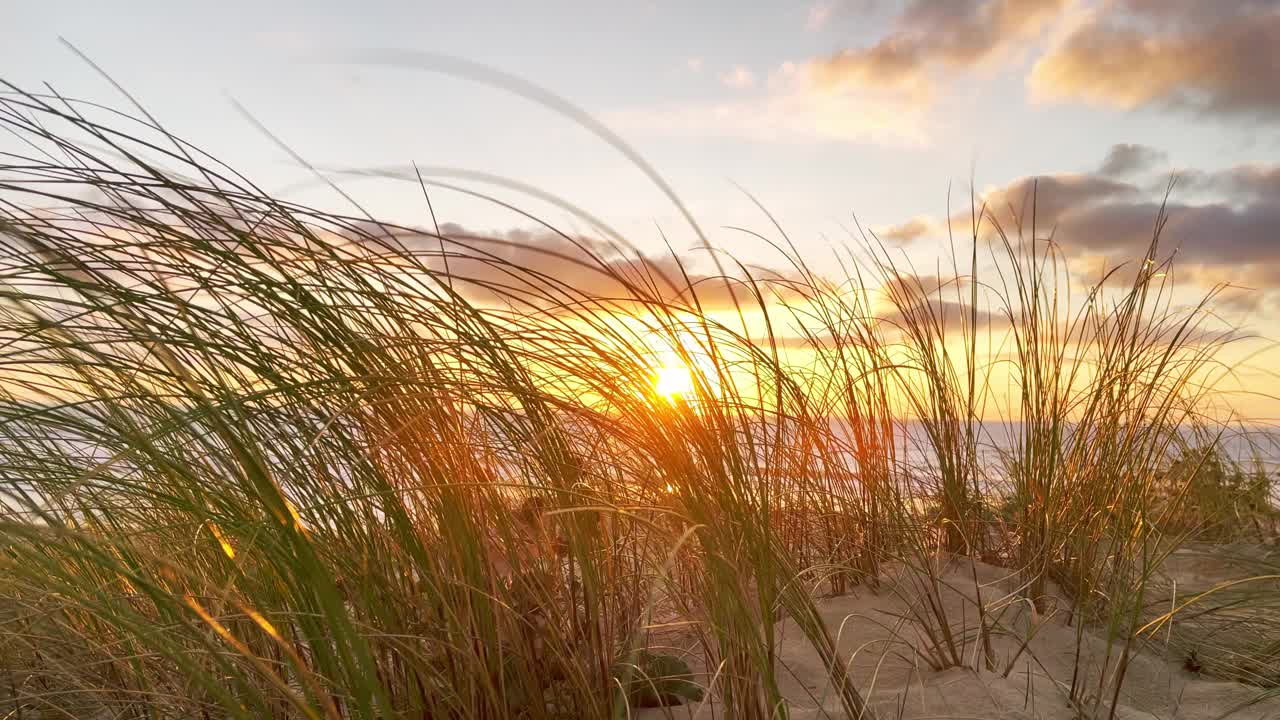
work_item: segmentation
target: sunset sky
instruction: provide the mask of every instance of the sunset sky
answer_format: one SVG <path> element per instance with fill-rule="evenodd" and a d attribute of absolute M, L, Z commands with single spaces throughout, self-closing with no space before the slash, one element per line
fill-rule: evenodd
<path fill-rule="evenodd" d="M 696 243 L 669 203 L 626 158 L 564 117 L 501 89 L 428 71 L 417 51 L 460 57 L 513 73 L 562 95 L 621 135 L 663 174 L 719 245 L 752 262 L 767 264 L 773 256 L 762 244 L 724 226 L 770 227 L 734 183 L 752 192 L 775 214 L 801 249 L 816 260 L 845 237 L 854 217 L 927 267 L 937 259 L 948 212 L 967 211 L 969 188 L 996 204 L 1019 203 L 1031 177 L 1041 177 L 1040 222 L 1055 225 L 1060 248 L 1082 268 L 1128 257 L 1148 236 L 1162 192 L 1177 173 L 1166 244 L 1179 249 L 1180 282 L 1196 287 L 1226 281 L 1253 289 L 1223 295 L 1223 312 L 1267 338 L 1280 336 L 1274 313 L 1280 261 L 1280 0 L 820 0 L 816 2 L 270 2 L 9 2 L 0 29 L 0 76 L 30 90 L 47 81 L 60 93 L 126 107 L 125 100 L 57 38 L 76 44 L 172 131 L 203 147 L 273 191 L 332 208 L 344 202 L 271 143 L 234 102 L 321 170 L 453 168 L 497 174 L 554 193 L 603 218 L 649 252 L 661 250 L 660 228 L 680 251 Z M 421 190 L 409 183 L 351 182 L 348 189 L 373 214 L 407 224 L 425 223 Z M 440 219 L 486 233 L 529 229 L 527 220 L 459 195 L 442 192 L 432 198 Z M 568 227 L 574 222 L 548 205 L 499 189 L 494 194 Z M 1246 382 L 1276 384 L 1273 376 L 1259 372 Z"/>

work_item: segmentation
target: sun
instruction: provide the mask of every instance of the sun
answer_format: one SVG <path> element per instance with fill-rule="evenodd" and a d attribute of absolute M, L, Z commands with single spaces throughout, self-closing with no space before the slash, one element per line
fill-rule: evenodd
<path fill-rule="evenodd" d="M 688 332 L 680 331 L 663 335 L 654 330 L 646 338 L 646 343 L 651 350 L 651 354 L 646 363 L 651 384 L 638 386 L 638 390 L 643 394 L 665 400 L 673 405 L 680 405 L 692 408 L 699 405 L 699 396 L 705 393 L 710 397 L 719 397 L 720 377 L 710 355 L 694 335 Z"/>
<path fill-rule="evenodd" d="M 695 388 L 692 372 L 687 366 L 665 366 L 657 368 L 654 386 L 655 393 L 670 400 L 684 396 L 693 395 Z"/>

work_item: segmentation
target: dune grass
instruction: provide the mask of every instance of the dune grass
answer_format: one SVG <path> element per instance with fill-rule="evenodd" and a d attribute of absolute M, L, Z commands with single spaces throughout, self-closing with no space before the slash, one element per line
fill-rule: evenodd
<path fill-rule="evenodd" d="M 1102 668 L 1082 665 L 1069 694 L 1083 717 L 1107 717 L 1115 706 L 1127 662 L 1151 620 L 1143 595 L 1164 558 L 1182 538 L 1235 524 L 1216 504 L 1211 526 L 1189 521 L 1187 496 L 1205 508 L 1222 498 L 1205 479 L 1206 454 L 1170 466 L 1189 423 L 1203 427 L 1226 335 L 1207 331 L 1212 297 L 1177 302 L 1154 219 L 1151 247 L 1077 298 L 1063 259 L 1028 214 L 1002 218 L 977 206 L 969 236 L 953 242 L 951 277 L 926 279 L 868 233 L 853 238 L 837 273 L 815 271 L 778 230 L 780 275 L 737 269 L 705 279 L 674 256 L 660 261 L 541 225 L 558 273 L 510 260 L 509 241 L 400 226 L 284 202 L 153 124 L 54 96 L 13 92 L 0 99 L 0 122 L 22 142 L 0 162 L 0 358 L 0 717 L 295 718 L 621 718 L 641 705 L 714 698 L 727 718 L 784 718 L 775 621 L 791 618 L 822 658 L 849 718 L 874 714 L 818 610 L 818 595 L 876 586 L 894 566 L 912 568 L 918 602 L 903 622 L 925 639 L 922 654 L 932 668 L 1005 665 L 989 652 L 990 621 L 981 605 L 976 629 L 945 611 L 939 566 L 966 557 L 1019 571 L 1022 595 L 1045 611 L 1051 582 L 1073 598 L 1080 634 L 1102 628 L 1110 651 Z M 983 458 L 985 419 L 1004 411 L 1019 419 L 999 463 Z M 654 393 L 654 373 L 673 362 L 688 370 L 691 388 L 669 397 Z M 991 382 L 999 372 L 1017 387 L 1007 408 Z M 924 467 L 906 459 L 914 445 L 927 449 Z"/>

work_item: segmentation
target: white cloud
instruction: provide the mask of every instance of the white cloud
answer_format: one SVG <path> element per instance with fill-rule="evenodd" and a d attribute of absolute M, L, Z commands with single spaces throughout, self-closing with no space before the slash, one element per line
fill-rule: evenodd
<path fill-rule="evenodd" d="M 806 24 L 806 27 L 810 30 L 818 30 L 823 28 L 829 21 L 836 10 L 837 4 L 834 0 L 826 0 L 810 7 Z"/>
<path fill-rule="evenodd" d="M 920 145 L 925 141 L 924 120 L 925 105 L 916 97 L 897 88 L 881 88 L 852 84 L 822 82 L 809 64 L 784 63 L 761 82 L 755 82 L 755 92 L 719 102 L 704 102 L 685 105 L 626 109 L 603 114 L 606 122 L 623 131 L 726 136 L 769 142 L 878 142 L 897 145 Z"/>
<path fill-rule="evenodd" d="M 737 65 L 730 71 L 721 75 L 720 79 L 726 86 L 737 89 L 746 89 L 754 86 L 756 81 L 755 75 L 746 67 L 741 65 Z"/>
<path fill-rule="evenodd" d="M 806 28 L 810 31 L 819 31 L 828 27 L 835 21 L 843 17 L 854 16 L 861 22 L 881 10 L 885 0 L 820 0 L 809 7 L 806 22 Z M 933 2 L 938 0 L 927 0 Z"/>

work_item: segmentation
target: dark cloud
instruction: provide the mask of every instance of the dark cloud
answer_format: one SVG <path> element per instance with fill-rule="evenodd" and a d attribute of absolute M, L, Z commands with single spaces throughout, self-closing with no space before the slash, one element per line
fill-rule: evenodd
<path fill-rule="evenodd" d="M 882 291 L 886 297 L 900 304 L 914 302 L 946 293 L 964 289 L 968 285 L 966 277 L 941 276 L 929 274 L 895 274 L 882 284 Z"/>
<path fill-rule="evenodd" d="M 1280 195 L 1267 189 L 1280 178 L 1280 168 L 1249 166 L 1205 175 L 1198 188 L 1215 192 L 1221 199 L 1197 203 L 1177 202 L 1177 190 L 1166 205 L 1163 197 L 1099 175 L 1066 175 L 1020 179 L 983 196 L 993 217 L 1009 226 L 1021 217 L 1023 230 L 1028 229 L 1033 185 L 1038 236 L 1045 237 L 1052 230 L 1056 244 L 1070 254 L 1108 257 L 1119 263 L 1139 257 L 1153 239 L 1162 208 L 1167 220 L 1161 231 L 1160 242 L 1163 252 L 1176 252 L 1177 266 L 1195 270 L 1196 278 L 1209 284 L 1247 277 L 1268 287 L 1280 280 Z M 1013 210 L 1001 208 L 1007 202 Z"/>
<path fill-rule="evenodd" d="M 1195 169 L 1182 169 L 1172 175 L 1175 193 L 1202 195 L 1212 195 L 1236 204 L 1280 198 L 1280 165 L 1246 164 L 1219 171 L 1206 171 Z M 1167 180 L 1152 185 L 1151 190 L 1156 191 L 1168 188 Z"/>
<path fill-rule="evenodd" d="M 1037 238 L 1052 238 L 1077 269 L 1090 268 L 1079 277 L 1090 283 L 1099 280 L 1103 270 L 1139 260 L 1154 238 L 1162 211 L 1166 219 L 1160 231 L 1160 253 L 1174 253 L 1174 270 L 1179 281 L 1207 288 L 1226 283 L 1230 286 L 1216 301 L 1235 310 L 1264 308 L 1280 280 L 1280 165 L 1249 164 L 1217 171 L 1182 171 L 1166 203 L 1167 183 L 1140 186 L 1106 175 L 1120 168 L 1149 167 L 1152 159 L 1165 157 L 1161 151 L 1141 146 L 1113 147 L 1096 173 L 1066 173 L 1034 178 L 1021 178 L 982 193 L 979 200 L 986 208 L 988 229 L 996 222 L 1006 233 L 1030 235 L 1033 208 Z M 969 210 L 950 217 L 952 230 L 968 233 L 971 223 Z M 922 234 L 937 237 L 947 226 L 918 218 L 911 222 L 930 229 Z M 1127 278 L 1136 270 L 1132 267 L 1116 277 Z"/>
<path fill-rule="evenodd" d="M 1192 205 L 1174 203 L 1164 208 L 1169 220 L 1161 233 L 1161 244 L 1167 251 L 1176 250 L 1178 263 L 1219 270 L 1217 282 L 1248 276 L 1274 285 L 1280 278 L 1280 201 L 1264 201 L 1237 206 L 1220 203 Z M 1160 207 L 1157 201 L 1085 206 L 1073 209 L 1061 219 L 1060 236 L 1064 245 L 1077 249 L 1109 253 L 1131 258 L 1151 241 Z"/>
<path fill-rule="evenodd" d="M 981 199 L 989 215 L 1009 227 L 1020 225 L 1029 231 L 1033 220 L 1037 228 L 1037 234 L 1045 235 L 1060 221 L 1064 214 L 1076 208 L 1125 201 L 1139 196 L 1140 190 L 1134 185 L 1098 175 L 1083 173 L 1065 173 L 1040 177 L 1022 178 L 1002 187 L 983 193 Z M 968 230 L 971 224 L 970 213 L 964 212 L 952 217 L 952 225 Z"/>
<path fill-rule="evenodd" d="M 889 86 L 921 92 L 929 86 L 928 74 L 936 67 L 962 68 L 975 65 L 995 55 L 1008 46 L 1036 33 L 1067 4 L 1066 0 L 911 0 L 898 18 L 891 33 L 870 47 L 844 50 L 810 64 L 816 78 L 827 84 L 852 83 Z"/>
<path fill-rule="evenodd" d="M 980 332 L 1009 328 L 1008 318 L 1003 314 L 979 308 L 975 314 L 970 305 L 934 297 L 924 301 L 902 306 L 894 306 L 877 315 L 878 319 L 893 328 L 904 331 L 908 328 L 925 323 L 940 330 L 947 335 L 954 335 L 971 326 Z"/>
<path fill-rule="evenodd" d="M 563 235 L 547 230 L 512 229 L 498 232 L 477 232 L 452 223 L 441 224 L 439 233 L 399 228 L 390 231 L 401 244 L 424 255 L 429 267 L 437 271 L 446 271 L 460 288 L 475 299 L 492 302 L 514 297 L 543 306 L 587 300 L 602 300 L 624 305 L 637 301 L 666 303 L 680 307 L 693 307 L 696 301 L 706 310 L 733 308 L 735 301 L 749 308 L 757 302 L 745 276 L 732 276 L 728 279 L 695 271 L 693 259 L 671 256 L 646 256 L 595 238 Z M 751 270 L 753 279 L 765 300 L 791 296 L 781 275 L 765 270 Z M 362 228 L 361 233 L 373 238 L 386 237 L 389 230 L 380 226 L 376 229 Z M 444 241 L 444 256 L 441 255 L 441 237 Z"/>
<path fill-rule="evenodd" d="M 1110 177 L 1127 177 L 1148 171 L 1167 163 L 1168 158 L 1167 153 L 1144 145 L 1136 144 L 1117 144 L 1112 147 L 1099 169 L 1099 174 Z"/>
<path fill-rule="evenodd" d="M 1124 108 L 1157 106 L 1223 116 L 1273 118 L 1280 116 L 1280 6 L 1273 0 L 1116 0 L 1104 6 L 1037 62 L 1028 81 L 1039 96 L 1054 99 L 1077 99 Z"/>
<path fill-rule="evenodd" d="M 1210 180 L 1210 186 L 1232 196 L 1260 201 L 1273 200 L 1280 200 L 1280 166 L 1244 165 L 1213 175 Z"/>
<path fill-rule="evenodd" d="M 980 330 L 1002 329 L 1008 326 L 1007 318 L 1001 313 L 980 308 L 973 315 L 968 296 L 968 277 L 940 276 L 931 274 L 903 273 L 887 278 L 880 289 L 885 304 L 875 317 L 898 330 L 922 322 L 936 323 L 945 334 L 957 334 L 973 321 Z"/>

